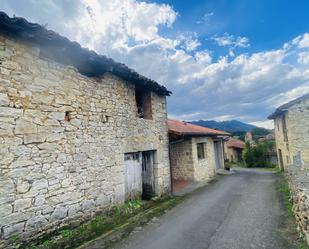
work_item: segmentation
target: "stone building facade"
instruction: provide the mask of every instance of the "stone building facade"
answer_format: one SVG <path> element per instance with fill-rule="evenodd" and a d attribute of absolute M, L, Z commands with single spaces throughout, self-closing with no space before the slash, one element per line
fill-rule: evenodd
<path fill-rule="evenodd" d="M 154 192 L 158 195 L 168 194 L 170 190 L 170 173 L 168 147 L 166 97 L 169 93 L 165 88 L 117 63 L 107 60 L 111 73 L 106 68 L 104 74 L 91 77 L 82 72 L 83 67 L 78 67 L 63 64 L 45 57 L 48 51 L 35 35 L 47 32 L 42 26 L 32 26 L 38 29 L 34 35 L 19 37 L 17 32 L 10 36 L 10 19 L 1 12 L 0 19 L 8 22 L 4 29 L 1 25 L 0 48 L 0 230 L 0 248 L 6 246 L 13 234 L 22 240 L 30 239 L 70 223 L 88 219 L 92 214 L 104 210 L 112 205 L 122 204 L 125 200 L 125 155 L 136 152 L 149 151 L 153 152 L 153 180 Z M 138 109 L 137 93 L 141 95 L 142 103 L 147 97 L 147 108 L 141 113 Z M 90 52 L 91 61 L 100 57 L 92 52 L 79 47 L 81 55 L 78 59 Z M 23 19 L 18 23 L 23 31 L 23 35 L 27 34 L 29 24 Z M 98 62 L 99 65 L 83 64 L 89 70 L 104 64 Z M 51 41 L 49 48 L 56 52 L 58 48 L 53 46 Z M 63 38 L 69 47 L 73 44 Z M 52 33 L 55 37 L 60 39 L 59 35 Z"/>
<path fill-rule="evenodd" d="M 279 107 L 269 118 L 274 120 L 275 132 L 276 143 L 279 165 L 282 170 L 286 170 L 289 166 L 293 164 L 302 165 L 309 163 L 309 97 L 309 93 L 303 96 Z"/>
<path fill-rule="evenodd" d="M 274 119 L 276 144 L 279 164 L 280 168 L 285 171 L 291 192 L 291 198 L 293 202 L 293 211 L 298 225 L 298 229 L 305 237 L 309 245 L 309 226 L 308 222 L 309 218 L 309 140 L 309 94 L 307 94 L 279 107 L 268 119 Z"/>
<path fill-rule="evenodd" d="M 224 168 L 223 149 L 223 140 L 222 136 L 230 135 L 225 132 L 211 129 L 176 120 L 168 120 L 168 124 L 170 144 L 170 159 L 172 174 L 172 181 L 189 181 L 187 182 L 195 181 L 200 182 L 209 180 L 216 174 L 217 170 Z"/>
<path fill-rule="evenodd" d="M 226 139 L 224 142 L 224 157 L 226 161 L 233 163 L 238 163 L 242 161 L 242 152 L 245 147 L 245 143 L 243 141 L 235 139 Z"/>

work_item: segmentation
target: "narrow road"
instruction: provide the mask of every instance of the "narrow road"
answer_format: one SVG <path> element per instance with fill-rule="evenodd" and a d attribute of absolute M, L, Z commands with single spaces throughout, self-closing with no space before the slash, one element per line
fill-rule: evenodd
<path fill-rule="evenodd" d="M 116 249 L 235 249 L 248 249 L 252 248 L 259 249 L 292 249 L 293 247 L 280 233 L 281 225 L 285 218 L 285 211 L 277 194 L 275 188 L 276 175 L 274 173 L 255 170 L 241 169 L 237 169 L 233 175 L 224 177 L 218 181 L 207 186 L 197 191 L 184 202 L 161 217 L 157 220 L 134 232 L 127 238 L 115 245 Z"/>

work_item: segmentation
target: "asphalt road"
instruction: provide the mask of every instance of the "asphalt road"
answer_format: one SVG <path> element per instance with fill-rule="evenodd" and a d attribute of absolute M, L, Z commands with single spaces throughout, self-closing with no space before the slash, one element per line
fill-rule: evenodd
<path fill-rule="evenodd" d="M 168 212 L 163 216 L 144 227 L 138 229 L 127 238 L 118 243 L 114 248 L 121 249 L 249 249 L 253 248 L 258 249 L 290 249 L 294 247 L 280 234 L 281 225 L 285 218 L 285 211 L 275 188 L 276 175 L 274 173 L 243 169 L 244 170 L 238 170 L 232 175 L 223 177 L 218 181 L 198 190 L 183 203 Z"/>

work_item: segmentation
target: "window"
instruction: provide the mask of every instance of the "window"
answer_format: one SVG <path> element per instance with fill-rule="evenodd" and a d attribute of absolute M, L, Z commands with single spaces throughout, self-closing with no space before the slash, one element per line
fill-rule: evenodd
<path fill-rule="evenodd" d="M 205 157 L 205 148 L 206 144 L 204 143 L 197 143 L 197 151 L 198 159 L 204 159 Z"/>
<path fill-rule="evenodd" d="M 140 118 L 148 119 L 152 119 L 152 109 L 151 96 L 151 92 L 140 89 L 137 86 L 135 89 L 135 95 L 137 111 L 137 116 Z"/>

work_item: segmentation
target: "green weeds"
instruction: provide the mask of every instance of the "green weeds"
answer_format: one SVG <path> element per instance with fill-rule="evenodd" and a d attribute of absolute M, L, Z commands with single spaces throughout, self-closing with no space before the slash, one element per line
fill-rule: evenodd
<path fill-rule="evenodd" d="M 304 237 L 299 237 L 298 233 L 296 230 L 296 223 L 294 214 L 293 210 L 293 206 L 291 193 L 285 176 L 283 172 L 279 172 L 279 168 L 277 172 L 278 178 L 276 183 L 276 187 L 277 191 L 282 195 L 284 205 L 287 211 L 288 220 L 289 220 L 288 224 L 290 224 L 288 228 L 288 233 L 292 234 L 296 234 L 293 236 L 290 235 L 293 239 L 297 249 L 309 249 L 309 247 Z M 288 234 L 285 235 L 288 236 Z"/>
<path fill-rule="evenodd" d="M 59 249 L 57 248 L 68 249 L 75 248 L 80 245 L 101 235 L 106 234 L 120 227 L 128 221 L 132 217 L 133 221 L 136 215 L 136 222 L 139 223 L 139 215 L 143 216 L 144 212 L 147 219 L 164 213 L 166 209 L 168 209 L 176 205 L 180 202 L 181 198 L 174 198 L 168 197 L 145 202 L 139 199 L 131 200 L 120 206 L 113 206 L 105 213 L 96 216 L 90 221 L 74 228 L 68 227 L 57 231 L 48 237 L 41 239 L 41 242 L 32 243 L 31 245 L 25 245 L 21 248 L 30 249 Z M 152 211 L 147 212 L 152 209 L 154 210 L 158 209 L 156 212 Z"/>

